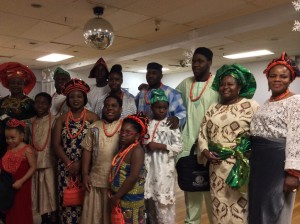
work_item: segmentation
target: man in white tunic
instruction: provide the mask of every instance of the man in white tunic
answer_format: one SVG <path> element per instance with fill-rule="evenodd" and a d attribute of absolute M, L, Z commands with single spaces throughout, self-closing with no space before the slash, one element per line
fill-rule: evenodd
<path fill-rule="evenodd" d="M 52 105 L 50 109 L 51 114 L 57 117 L 64 113 L 65 113 L 69 110 L 67 105 L 66 102 L 66 95 L 65 97 L 62 93 L 62 89 L 65 83 L 69 81 L 71 78 L 70 73 L 65 70 L 59 67 L 58 66 L 54 72 L 54 82 L 56 91 L 52 96 Z"/>

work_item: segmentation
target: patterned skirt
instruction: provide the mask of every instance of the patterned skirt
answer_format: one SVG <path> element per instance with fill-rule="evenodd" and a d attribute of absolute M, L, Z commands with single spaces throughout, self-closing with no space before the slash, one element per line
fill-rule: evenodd
<path fill-rule="evenodd" d="M 140 177 L 131 190 L 121 198 L 121 206 L 124 218 L 126 224 L 144 224 L 145 222 L 145 216 L 144 193 L 144 187 L 145 179 L 144 179 L 142 173 L 140 176 Z M 121 166 L 112 183 L 112 194 L 116 193 L 126 179 L 130 174 L 130 164 L 123 162 Z M 113 177 L 116 170 L 116 167 L 118 167 L 118 163 L 113 169 Z M 142 172 L 140 172 L 143 173 L 143 169 Z"/>
<path fill-rule="evenodd" d="M 63 206 L 63 193 L 68 183 L 69 179 L 69 172 L 66 170 L 65 165 L 63 162 L 59 161 L 58 164 L 58 181 L 59 211 L 60 223 L 69 224 L 79 224 L 82 211 L 82 206 Z"/>

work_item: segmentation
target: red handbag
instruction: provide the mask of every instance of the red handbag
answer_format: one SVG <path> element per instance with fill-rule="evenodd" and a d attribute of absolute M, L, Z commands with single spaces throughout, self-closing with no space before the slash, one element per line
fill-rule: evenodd
<path fill-rule="evenodd" d="M 84 200 L 84 190 L 83 186 L 78 177 L 76 177 L 74 181 L 72 177 L 70 177 L 68 184 L 63 193 L 63 206 L 75 206 L 82 205 Z"/>
<path fill-rule="evenodd" d="M 117 207 L 112 208 L 111 215 L 111 224 L 125 224 L 125 223 L 121 207 L 119 206 L 115 206 Z"/>

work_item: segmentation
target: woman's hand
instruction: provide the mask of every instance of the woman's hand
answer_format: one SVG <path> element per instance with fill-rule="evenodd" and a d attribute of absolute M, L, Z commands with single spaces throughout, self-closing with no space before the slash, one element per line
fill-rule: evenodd
<path fill-rule="evenodd" d="M 68 170 L 71 175 L 71 176 L 75 176 L 79 174 L 80 166 L 80 161 L 75 161 L 77 162 L 73 162 L 68 168 Z"/>
<path fill-rule="evenodd" d="M 207 159 L 208 160 L 212 162 L 219 162 L 220 160 L 220 158 L 219 158 L 217 153 L 215 152 L 210 152 L 209 150 L 205 149 L 202 153 Z"/>
<path fill-rule="evenodd" d="M 24 183 L 20 180 L 15 181 L 12 186 L 12 187 L 17 190 L 21 189 L 21 188 L 23 184 Z"/>
<path fill-rule="evenodd" d="M 298 177 L 292 176 L 293 175 L 286 174 L 284 184 L 284 191 L 287 192 L 294 192 L 298 190 L 299 188 L 299 181 Z"/>
<path fill-rule="evenodd" d="M 120 202 L 120 198 L 115 195 L 112 195 L 110 199 L 112 209 L 113 208 L 119 206 Z"/>
<path fill-rule="evenodd" d="M 83 184 L 86 191 L 90 192 L 91 184 L 90 176 L 88 174 L 84 174 L 86 175 L 83 175 Z"/>

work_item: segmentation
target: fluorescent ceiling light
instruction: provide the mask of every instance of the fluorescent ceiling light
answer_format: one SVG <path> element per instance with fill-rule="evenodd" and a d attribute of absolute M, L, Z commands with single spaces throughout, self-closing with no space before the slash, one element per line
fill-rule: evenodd
<path fill-rule="evenodd" d="M 52 53 L 54 54 L 51 54 L 41 57 L 35 60 L 39 61 L 54 62 L 56 62 L 68 59 L 73 57 L 75 56 L 60 54 Z"/>
<path fill-rule="evenodd" d="M 142 73 L 146 73 L 148 71 L 145 69 L 141 70 L 138 70 L 138 72 Z M 162 68 L 162 71 L 169 71 L 171 69 L 167 68 Z"/>
<path fill-rule="evenodd" d="M 224 58 L 233 59 L 238 59 L 251 57 L 255 57 L 259 56 L 268 55 L 274 54 L 275 53 L 267 50 L 258 50 L 256 51 L 246 52 L 234 54 L 229 55 L 225 55 L 223 56 Z"/>

